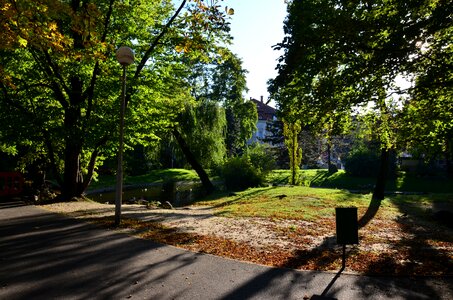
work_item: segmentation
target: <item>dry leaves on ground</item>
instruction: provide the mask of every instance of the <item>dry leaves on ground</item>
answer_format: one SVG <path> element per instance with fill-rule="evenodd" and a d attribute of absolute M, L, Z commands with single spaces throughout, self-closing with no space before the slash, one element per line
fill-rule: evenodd
<path fill-rule="evenodd" d="M 121 230 L 142 238 L 198 252 L 206 253 L 265 265 L 308 270 L 325 270 L 338 271 L 342 266 L 342 246 L 336 245 L 335 232 L 335 219 L 332 215 L 316 222 L 300 220 L 253 218 L 230 218 L 215 216 L 212 209 L 205 207 L 196 207 L 172 210 L 149 210 L 137 205 L 123 206 L 123 216 Z M 434 224 L 421 224 L 409 218 L 396 217 L 391 220 L 380 218 L 379 214 L 375 219 L 359 231 L 360 245 L 348 246 L 347 271 L 365 274 L 396 275 L 453 275 L 453 237 L 451 229 L 441 227 Z M 113 208 L 109 205 L 85 202 L 67 203 L 42 206 L 52 211 L 65 213 L 73 217 L 82 218 L 108 228 L 113 228 Z"/>

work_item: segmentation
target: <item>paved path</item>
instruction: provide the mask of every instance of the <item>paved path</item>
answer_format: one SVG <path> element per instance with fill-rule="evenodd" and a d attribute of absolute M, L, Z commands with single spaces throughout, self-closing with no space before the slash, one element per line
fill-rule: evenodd
<path fill-rule="evenodd" d="M 0 210 L 0 299 L 195 299 L 309 299 L 453 299 L 453 278 L 382 278 L 318 272 L 304 272 L 292 270 L 271 268 L 187 251 L 120 234 L 42 210 L 33 206 L 19 206 L 2 204 Z M 319 298 L 313 295 L 322 295 L 327 298 Z"/>

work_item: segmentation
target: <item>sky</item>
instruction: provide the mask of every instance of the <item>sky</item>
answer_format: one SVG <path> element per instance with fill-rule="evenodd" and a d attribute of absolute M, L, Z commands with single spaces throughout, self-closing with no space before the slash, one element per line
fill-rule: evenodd
<path fill-rule="evenodd" d="M 283 22 L 286 16 L 286 5 L 283 0 L 225 0 L 222 4 L 234 9 L 235 12 L 230 21 L 231 25 L 231 33 L 234 38 L 231 50 L 241 58 L 243 62 L 243 68 L 248 70 L 247 79 L 247 86 L 249 90 L 246 94 L 247 99 L 251 97 L 259 100 L 262 95 L 265 101 L 268 99 L 267 84 L 268 79 L 274 78 L 277 74 L 276 67 L 278 58 L 281 54 L 281 52 L 273 50 L 272 46 L 283 40 Z"/>

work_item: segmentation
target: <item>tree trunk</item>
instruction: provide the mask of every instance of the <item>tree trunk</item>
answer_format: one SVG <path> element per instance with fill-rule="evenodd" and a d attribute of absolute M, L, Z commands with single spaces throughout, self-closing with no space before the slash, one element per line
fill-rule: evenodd
<path fill-rule="evenodd" d="M 184 155 L 188 162 L 197 173 L 207 194 L 211 194 L 214 190 L 214 187 L 209 178 L 207 174 L 203 168 L 199 163 L 191 151 L 189 147 L 182 136 L 176 128 L 173 129 L 173 134 Z"/>
<path fill-rule="evenodd" d="M 453 178 L 453 168 L 452 159 L 451 159 L 453 155 L 452 147 L 451 143 L 450 143 L 447 138 L 446 145 L 446 150 L 444 156 L 445 154 L 446 166 L 447 176 L 451 178 Z"/>
<path fill-rule="evenodd" d="M 296 185 L 296 179 L 297 173 L 296 175 L 297 167 L 297 150 L 298 146 L 297 135 L 296 131 L 293 126 L 291 129 L 292 131 L 292 156 L 291 169 L 292 173 L 291 180 L 291 185 Z"/>
<path fill-rule="evenodd" d="M 88 167 L 88 172 L 83 181 L 82 193 L 87 189 L 93 177 L 94 169 L 96 164 L 96 160 L 99 153 L 99 150 L 96 149 L 92 154 L 90 160 Z"/>
<path fill-rule="evenodd" d="M 381 202 L 384 199 L 385 185 L 387 179 L 389 160 L 390 154 L 390 150 L 384 147 L 381 151 L 380 166 L 377 178 L 375 187 L 370 204 L 365 213 L 358 222 L 360 228 L 368 224 L 375 216 L 380 208 Z"/>
<path fill-rule="evenodd" d="M 333 174 L 337 172 L 338 170 L 337 166 L 332 164 L 331 159 L 332 140 L 333 139 L 329 138 L 327 146 L 327 150 L 328 164 L 328 170 L 329 174 Z"/>
<path fill-rule="evenodd" d="M 70 141 L 66 142 L 65 154 L 63 184 L 61 192 L 61 201 L 70 201 L 74 197 L 80 197 L 83 192 L 83 179 L 80 168 L 80 147 L 74 144 Z"/>
<path fill-rule="evenodd" d="M 328 169 L 330 173 L 331 165 L 331 146 L 330 141 L 328 141 L 327 146 L 327 155 Z"/>
<path fill-rule="evenodd" d="M 384 198 L 385 186 L 388 175 L 388 170 L 390 154 L 390 150 L 385 148 L 381 149 L 380 166 L 376 182 L 375 188 L 373 194 L 373 198 L 379 200 L 383 200 Z"/>
<path fill-rule="evenodd" d="M 74 197 L 80 197 L 83 192 L 83 178 L 80 165 L 80 157 L 83 146 L 83 135 L 80 129 L 82 127 L 80 123 L 81 113 L 80 105 L 82 102 L 82 82 L 80 78 L 74 75 L 71 79 L 71 86 L 70 105 L 65 109 L 64 122 L 64 128 L 66 133 L 64 154 L 64 166 L 63 183 L 61 193 L 61 201 L 69 201 Z"/>

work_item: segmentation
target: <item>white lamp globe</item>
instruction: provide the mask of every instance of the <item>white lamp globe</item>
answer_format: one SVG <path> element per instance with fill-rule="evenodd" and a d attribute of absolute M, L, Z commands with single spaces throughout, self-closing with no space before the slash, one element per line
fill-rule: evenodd
<path fill-rule="evenodd" d="M 116 56 L 117 60 L 120 64 L 124 66 L 128 66 L 134 62 L 134 53 L 132 49 L 126 46 L 121 46 L 116 52 Z"/>

